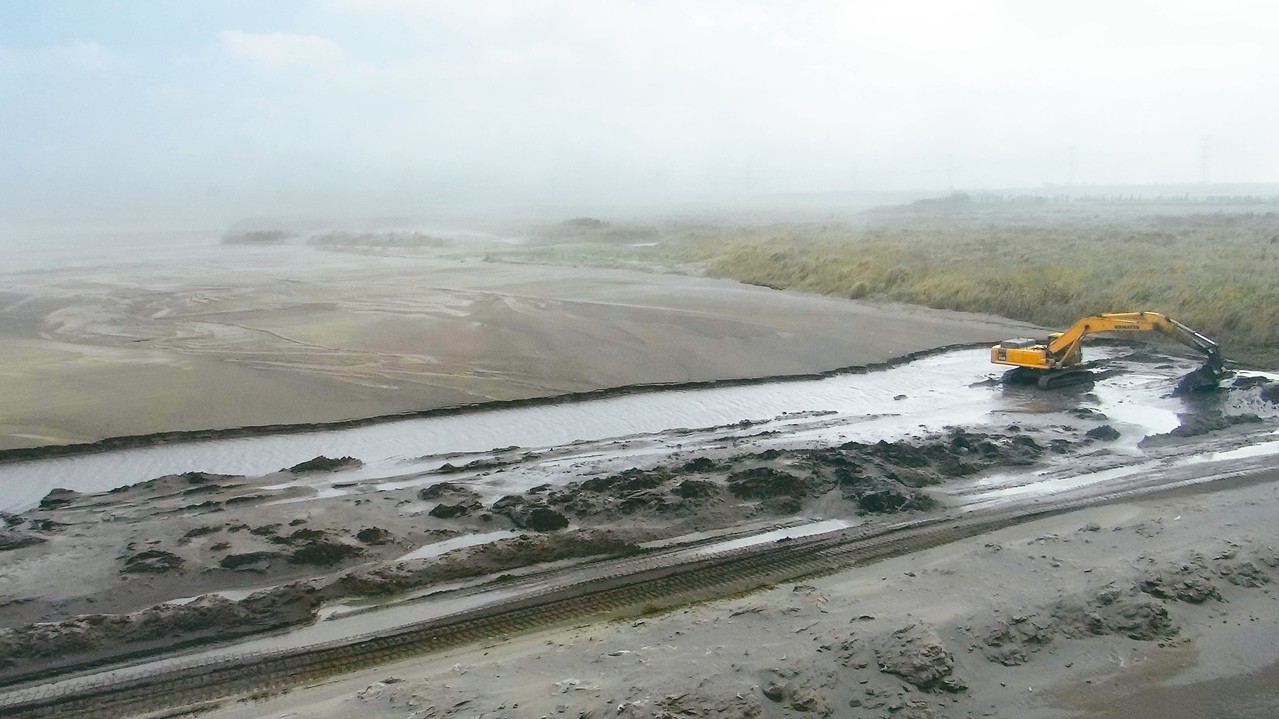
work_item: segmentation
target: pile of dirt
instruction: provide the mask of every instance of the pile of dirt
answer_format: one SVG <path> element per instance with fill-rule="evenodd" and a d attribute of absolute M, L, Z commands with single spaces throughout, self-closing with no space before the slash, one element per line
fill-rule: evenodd
<path fill-rule="evenodd" d="M 151 549 L 137 553 L 125 560 L 122 572 L 127 573 L 136 573 L 159 574 L 179 570 L 186 561 L 181 557 L 168 551 L 157 549 Z"/>
<path fill-rule="evenodd" d="M 141 651 L 229 639 L 274 628 L 313 620 L 319 601 L 318 591 L 307 583 L 296 583 L 252 595 L 242 601 L 233 601 L 217 595 L 206 595 L 184 604 L 164 604 L 128 614 L 97 614 L 81 615 L 58 622 L 36 623 L 14 628 L 0 629 L 0 679 L 13 678 L 34 671 L 65 667 Z"/>
<path fill-rule="evenodd" d="M 723 493 L 722 485 L 710 481 L 682 478 L 699 471 L 693 467 L 705 467 L 704 463 L 690 462 L 676 469 L 660 466 L 650 469 L 631 468 L 616 474 L 569 484 L 560 489 L 547 491 L 544 502 L 560 511 L 580 519 L 605 520 L 636 515 L 655 514 L 671 516 L 692 514 Z M 535 492 L 531 491 L 527 496 L 531 499 Z"/>
<path fill-rule="evenodd" d="M 547 505 L 547 500 L 537 499 L 530 500 L 518 495 L 508 495 L 495 502 L 492 508 L 494 513 L 507 517 L 517 528 L 543 532 L 556 531 L 568 526 L 569 522 L 567 517 Z"/>
<path fill-rule="evenodd" d="M 1179 631 L 1168 612 L 1167 602 L 1201 604 L 1210 600 L 1223 601 L 1216 583 L 1221 580 L 1243 588 L 1263 587 L 1272 581 L 1266 562 L 1237 556 L 1233 549 L 1227 548 L 1209 560 L 1199 553 L 1159 568 L 1148 569 L 1138 580 L 1129 584 L 1109 584 L 1085 600 L 1065 599 L 1046 609 L 1030 612 L 1020 612 L 999 621 L 989 628 L 982 640 L 988 660 L 1009 666 L 1022 665 L 1057 636 L 1078 637 L 1114 634 L 1141 641 L 1163 640 L 1176 635 Z M 1279 559 L 1272 558 L 1274 566 L 1279 568 Z"/>
<path fill-rule="evenodd" d="M 755 467 L 730 474 L 727 479 L 728 490 L 736 497 L 744 499 L 768 499 L 782 497 L 801 499 L 807 495 L 808 489 L 805 483 L 798 477 L 788 472 L 765 466 L 766 467 Z"/>
<path fill-rule="evenodd" d="M 668 518 L 703 516 L 712 504 L 730 509 L 728 516 L 746 517 L 755 514 L 789 515 L 802 512 L 806 504 L 820 501 L 829 494 L 857 504 L 859 513 L 889 513 L 932 510 L 937 504 L 922 488 L 1001 466 L 1026 466 L 1039 461 L 1047 450 L 1063 451 L 1070 444 L 1058 438 L 1045 447 L 1027 433 L 989 434 L 956 429 L 930 439 L 872 443 L 848 442 L 836 447 L 812 449 L 774 449 L 715 460 L 700 456 L 677 465 L 636 468 L 555 488 L 544 485 L 499 500 L 489 508 L 493 515 L 509 517 L 516 527 L 538 529 L 531 513 L 543 508 L 585 523 L 613 522 L 626 517 L 658 516 Z M 466 506 L 442 505 L 431 511 L 437 517 L 465 516 L 479 509 L 469 500 Z M 444 497 L 461 490 L 446 482 L 421 491 L 422 499 Z M 562 521 L 543 511 L 554 527 Z"/>
<path fill-rule="evenodd" d="M 874 650 L 880 671 L 898 676 L 923 691 L 961 692 L 967 689 L 962 681 L 952 675 L 955 664 L 954 657 L 943 645 L 935 630 L 925 624 L 917 623 L 898 629 L 877 642 Z"/>
<path fill-rule="evenodd" d="M 363 462 L 355 457 L 347 456 L 334 459 L 321 455 L 312 459 L 297 464 L 283 470 L 296 474 L 311 472 L 334 471 L 345 469 L 363 467 Z"/>
<path fill-rule="evenodd" d="M 378 527 L 368 527 L 361 530 L 355 534 L 357 540 L 367 545 L 374 546 L 386 545 L 394 542 L 394 535 L 388 530 Z"/>
<path fill-rule="evenodd" d="M 41 500 L 38 506 L 40 510 L 53 510 L 63 508 L 69 505 L 82 496 L 79 492 L 63 488 L 54 488 Z"/>
<path fill-rule="evenodd" d="M 1175 636 L 1179 630 L 1173 623 L 1163 602 L 1145 594 L 1135 585 L 1123 589 L 1110 584 L 1086 600 L 1064 598 L 1046 610 L 1029 613 L 1017 613 L 992 625 L 982 638 L 986 659 L 1007 666 L 1016 666 L 1028 662 L 1031 656 L 1060 636 L 1075 638 L 1104 635 L 1120 635 L 1136 640 L 1158 640 Z"/>
<path fill-rule="evenodd" d="M 793 668 L 775 668 L 765 669 L 765 679 L 760 683 L 760 691 L 764 698 L 793 712 L 824 717 L 832 715 L 833 709 L 829 704 L 821 687 L 813 686 L 806 673 Z"/>
<path fill-rule="evenodd" d="M 937 504 L 933 498 L 918 490 L 901 488 L 901 486 L 882 479 L 871 479 L 848 488 L 845 492 L 845 498 L 855 501 L 861 514 L 889 514 L 910 511 L 928 511 L 935 508 Z"/>
<path fill-rule="evenodd" d="M 1086 438 L 1104 441 L 1114 441 L 1120 437 L 1120 433 L 1108 424 L 1102 424 L 1085 432 Z"/>
<path fill-rule="evenodd" d="M 603 529 L 550 535 L 533 534 L 459 550 L 431 559 L 377 563 L 362 566 L 332 579 L 297 582 L 259 592 L 237 602 L 212 594 L 184 604 L 163 604 L 129 614 L 92 614 L 75 616 L 59 622 L 43 622 L 0 630 L 0 679 L 52 667 L 67 667 L 108 657 L 238 637 L 270 629 L 313 621 L 321 601 L 359 596 L 383 596 L 416 589 L 437 582 L 476 576 L 537 563 L 587 556 L 621 556 L 637 551 L 636 543 L 652 538 L 646 534 L 628 535 Z M 250 552 L 226 555 L 220 564 L 227 569 L 260 571 L 275 560 L 324 565 L 362 551 L 315 530 L 300 530 L 280 538 L 285 545 L 299 545 L 293 552 Z M 161 550 L 148 550 L 133 557 L 138 572 L 144 566 L 162 566 L 181 558 Z"/>
<path fill-rule="evenodd" d="M 274 561 L 284 559 L 284 553 L 272 551 L 254 551 L 250 552 L 228 554 L 220 560 L 220 566 L 225 569 L 262 573 L 268 570 Z"/>
<path fill-rule="evenodd" d="M 445 499 L 428 511 L 430 516 L 442 519 L 449 519 L 471 515 L 482 509 L 483 505 L 479 494 L 461 485 L 451 482 L 443 482 L 424 488 L 418 492 L 419 499 L 426 500 Z"/>

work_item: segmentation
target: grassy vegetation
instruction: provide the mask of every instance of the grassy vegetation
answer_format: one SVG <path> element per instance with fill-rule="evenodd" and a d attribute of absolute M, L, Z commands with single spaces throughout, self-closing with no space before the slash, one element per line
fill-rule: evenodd
<path fill-rule="evenodd" d="M 1080 213 L 1025 215 L 976 212 L 933 215 L 910 214 L 875 218 L 863 226 L 813 224 L 737 229 L 695 239 L 682 249 L 706 265 L 708 273 L 755 284 L 860 298 L 880 298 L 940 308 L 996 314 L 1052 327 L 1064 327 L 1080 317 L 1096 312 L 1148 310 L 1163 312 L 1222 341 L 1228 356 L 1279 367 L 1279 216 L 1274 213 L 1131 215 Z"/>
<path fill-rule="evenodd" d="M 519 252 L 520 260 L 700 271 L 753 284 L 849 297 L 898 301 L 938 308 L 996 314 L 1059 329 L 1095 312 L 1149 310 L 1162 312 L 1222 341 L 1228 357 L 1279 368 L 1279 215 L 1273 203 L 1259 207 L 1220 206 L 1173 207 L 1150 204 L 1046 204 L 1015 202 L 991 205 L 941 202 L 867 213 L 851 220 L 750 225 L 670 223 L 637 233 L 579 223 L 557 237 L 546 237 Z M 637 234 L 660 242 L 617 242 L 618 235 L 630 239 Z"/>

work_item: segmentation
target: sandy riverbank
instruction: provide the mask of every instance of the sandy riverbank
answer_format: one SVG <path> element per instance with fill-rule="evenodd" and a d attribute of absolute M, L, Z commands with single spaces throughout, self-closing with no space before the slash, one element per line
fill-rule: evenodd
<path fill-rule="evenodd" d="M 1026 334 L 1027 326 L 1000 319 L 791 293 L 706 278 L 606 269 L 494 263 L 437 254 L 389 257 L 329 252 L 305 246 L 266 247 L 212 246 L 150 260 L 144 253 L 89 267 L 47 268 L 7 273 L 0 303 L 0 362 L 5 368 L 6 401 L 0 412 L 0 449 L 96 441 L 102 438 L 170 431 L 336 421 L 485 401 L 537 397 L 626 385 L 798 374 L 882 361 L 922 349 Z"/>

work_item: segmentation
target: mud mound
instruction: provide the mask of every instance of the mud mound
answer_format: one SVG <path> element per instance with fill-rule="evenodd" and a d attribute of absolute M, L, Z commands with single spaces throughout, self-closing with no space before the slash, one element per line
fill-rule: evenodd
<path fill-rule="evenodd" d="M 632 468 L 611 476 L 594 478 L 570 484 L 559 490 L 548 491 L 544 498 L 535 496 L 540 488 L 530 490 L 526 501 L 536 504 L 544 503 L 576 517 L 603 520 L 642 514 L 685 515 L 694 514 L 723 493 L 722 486 L 715 482 L 697 479 L 679 480 L 686 473 L 681 470 L 661 466 L 651 469 Z M 493 510 L 499 514 L 499 506 L 495 503 Z M 515 501 L 512 497 L 501 501 Z"/>
<path fill-rule="evenodd" d="M 871 463 L 900 475 L 902 469 L 921 470 L 908 475 L 913 481 L 906 481 L 911 487 L 938 483 L 947 478 L 967 476 L 994 466 L 1023 466 L 1033 464 L 1041 458 L 1046 450 L 1030 437 L 1020 433 L 1005 436 L 982 433 L 972 433 L 956 428 L 947 437 L 927 442 L 883 441 L 870 445 L 857 442 L 850 442 L 840 445 L 839 449 L 853 454 L 849 457 L 854 463 Z"/>
<path fill-rule="evenodd" d="M 1138 447 L 1155 447 L 1176 444 L 1178 439 L 1199 436 L 1242 424 L 1253 424 L 1263 422 L 1257 414 L 1248 413 L 1229 415 L 1218 412 L 1207 412 L 1202 414 L 1181 415 L 1181 424 L 1168 433 L 1147 436 L 1138 443 Z"/>
<path fill-rule="evenodd" d="M 1016 666 L 1030 661 L 1030 656 L 1049 644 L 1058 636 L 1073 638 L 1103 635 L 1120 635 L 1134 640 L 1149 641 L 1170 638 L 1178 633 L 1163 602 L 1143 592 L 1140 584 L 1123 589 L 1111 584 L 1086 601 L 1063 599 L 1045 611 L 1016 614 L 993 625 L 983 639 L 988 660 L 1008 666 Z"/>
<path fill-rule="evenodd" d="M 185 561 L 182 557 L 164 550 L 153 549 L 138 553 L 125 560 L 123 572 L 130 573 L 147 573 L 154 574 L 165 573 L 180 569 Z"/>
<path fill-rule="evenodd" d="M 730 474 L 727 480 L 728 489 L 733 495 L 743 499 L 767 499 L 777 497 L 786 497 L 797 499 L 804 497 L 808 492 L 805 482 L 795 475 L 769 467 L 757 467 Z"/>
<path fill-rule="evenodd" d="M 423 488 L 418 493 L 419 499 L 426 500 L 435 500 L 453 494 L 458 494 L 475 495 L 472 491 L 463 486 L 453 482 L 446 481 Z"/>
<path fill-rule="evenodd" d="M 1137 594 L 1134 590 L 1124 591 L 1114 587 L 1103 590 L 1085 607 L 1061 605 L 1055 613 L 1065 636 L 1072 637 L 1106 634 L 1118 634 L 1130 639 L 1149 641 L 1174 636 L 1178 631 L 1172 622 L 1163 603 L 1155 599 Z"/>
<path fill-rule="evenodd" d="M 874 480 L 845 492 L 845 498 L 856 502 L 860 512 L 871 514 L 888 514 L 909 511 L 925 511 L 936 507 L 936 502 L 929 495 L 917 490 L 907 489 L 885 480 Z"/>
<path fill-rule="evenodd" d="M 1210 599 L 1221 601 L 1221 595 L 1213 583 L 1211 573 L 1199 562 L 1168 569 L 1151 571 L 1137 584 L 1141 591 L 1157 598 L 1173 600 L 1196 604 L 1202 603 Z"/>
<path fill-rule="evenodd" d="M 364 544 L 374 546 L 388 544 L 394 542 L 394 535 L 389 531 L 383 528 L 377 527 L 370 527 L 359 530 L 356 535 L 356 539 Z"/>
<path fill-rule="evenodd" d="M 283 470 L 296 474 L 311 472 L 334 471 L 342 469 L 363 467 L 363 462 L 355 457 L 346 456 L 334 459 L 321 455 L 309 460 L 305 461 Z"/>
<path fill-rule="evenodd" d="M 38 505 L 40 510 L 50 510 L 63 508 L 72 503 L 83 495 L 78 492 L 63 488 L 54 488 L 42 499 Z"/>
<path fill-rule="evenodd" d="M 529 501 L 519 495 L 507 495 L 493 504 L 492 509 L 494 513 L 508 517 L 516 527 L 542 532 L 558 530 L 568 526 L 569 521 L 563 514 L 551 508 L 542 500 Z"/>
<path fill-rule="evenodd" d="M 430 516 L 443 519 L 449 519 L 469 515 L 474 511 L 482 508 L 482 505 L 477 501 L 463 502 L 455 504 L 446 504 L 442 503 L 435 506 L 428 512 Z"/>
<path fill-rule="evenodd" d="M 705 457 L 698 457 L 686 462 L 681 466 L 681 470 L 685 473 L 708 472 L 715 470 L 718 466 L 712 459 Z"/>
<path fill-rule="evenodd" d="M 822 717 L 831 716 L 833 711 L 819 687 L 810 686 L 798 672 L 793 670 L 775 668 L 766 671 L 766 676 L 760 687 L 761 692 L 765 698 L 794 712 Z"/>
<path fill-rule="evenodd" d="M 230 554 L 223 557 L 219 564 L 222 568 L 240 571 L 264 572 L 268 569 L 273 561 L 283 559 L 283 553 L 270 551 L 257 551 L 244 553 Z"/>
<path fill-rule="evenodd" d="M 1104 424 L 1089 430 L 1085 433 L 1086 438 L 1104 441 L 1114 441 L 1120 437 L 1120 433 L 1108 424 Z"/>
<path fill-rule="evenodd" d="M 952 674 L 955 664 L 953 655 L 945 649 L 935 630 L 924 624 L 912 624 L 897 630 L 876 642 L 874 652 L 881 672 L 898 676 L 923 691 L 935 691 L 960 692 L 968 688 Z"/>
<path fill-rule="evenodd" d="M 669 469 L 660 466 L 650 470 L 635 468 L 629 469 L 615 475 L 587 480 L 579 484 L 580 489 L 587 491 L 600 493 L 607 492 L 614 495 L 621 495 L 643 490 L 656 488 L 672 478 L 673 474 Z"/>
<path fill-rule="evenodd" d="M 320 566 L 332 566 L 340 563 L 348 559 L 360 556 L 365 551 L 360 547 L 333 540 L 324 539 L 313 541 L 287 555 L 286 560 L 292 564 Z"/>
<path fill-rule="evenodd" d="M 703 480 L 690 479 L 682 482 L 675 488 L 672 491 L 681 498 L 690 499 L 704 499 L 718 496 L 722 491 L 721 486 L 714 482 Z"/>
<path fill-rule="evenodd" d="M 272 628 L 312 620 L 319 603 L 318 592 L 300 583 L 255 594 L 237 603 L 216 595 L 206 595 L 182 605 L 164 604 L 129 614 L 100 614 L 82 615 L 58 622 L 47 622 L 0 630 L 0 677 L 15 677 L 29 671 L 55 667 L 69 667 L 87 661 L 179 644 L 191 645 L 210 640 L 224 640 Z"/>

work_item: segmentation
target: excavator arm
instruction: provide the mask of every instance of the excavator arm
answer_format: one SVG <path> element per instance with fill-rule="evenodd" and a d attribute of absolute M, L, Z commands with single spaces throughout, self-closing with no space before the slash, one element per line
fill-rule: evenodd
<path fill-rule="evenodd" d="M 1196 374 L 1200 385 L 1215 384 L 1223 372 L 1223 363 L 1218 343 L 1181 323 L 1158 313 L 1150 312 L 1132 312 L 1128 313 L 1103 313 L 1082 318 L 1060 333 L 1054 333 L 1044 342 L 1023 339 L 1007 340 L 993 347 L 991 357 L 993 362 L 1041 373 L 1039 383 L 1046 388 L 1054 379 L 1053 374 L 1065 374 L 1082 363 L 1082 341 L 1086 336 L 1100 332 L 1147 331 L 1158 331 L 1202 352 L 1208 357 L 1207 362 Z"/>

